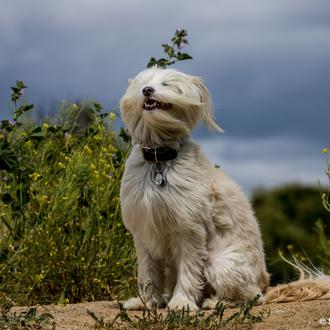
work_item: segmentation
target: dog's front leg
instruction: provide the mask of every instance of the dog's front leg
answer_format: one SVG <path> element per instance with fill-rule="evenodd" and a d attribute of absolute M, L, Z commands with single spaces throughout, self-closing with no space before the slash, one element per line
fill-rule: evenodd
<path fill-rule="evenodd" d="M 164 273 L 162 270 L 162 263 L 159 261 L 153 259 L 148 251 L 144 245 L 139 241 L 135 239 L 134 242 L 137 256 L 138 266 L 138 277 L 139 297 L 131 298 L 124 303 L 123 307 L 126 309 L 132 309 L 130 310 L 139 309 L 159 307 L 164 304 L 162 294 L 164 283 Z"/>
<path fill-rule="evenodd" d="M 168 305 L 169 309 L 176 309 L 189 308 L 189 310 L 198 310 L 197 302 L 200 300 L 203 286 L 203 274 L 204 264 L 207 255 L 206 244 L 206 234 L 201 229 L 200 231 L 183 235 L 177 243 L 175 256 L 177 267 L 177 280 L 172 297 Z"/>

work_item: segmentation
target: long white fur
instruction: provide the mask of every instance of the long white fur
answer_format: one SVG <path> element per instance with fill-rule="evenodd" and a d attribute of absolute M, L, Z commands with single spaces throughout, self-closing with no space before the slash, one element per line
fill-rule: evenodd
<path fill-rule="evenodd" d="M 262 296 L 268 286 L 269 276 L 266 270 L 262 242 L 258 225 L 249 202 L 242 192 L 239 186 L 207 160 L 202 153 L 199 146 L 190 139 L 192 130 L 202 119 L 210 129 L 221 130 L 213 119 L 211 102 L 207 88 L 199 78 L 170 69 L 160 69 L 153 67 L 138 74 L 130 83 L 120 103 L 122 116 L 132 137 L 133 147 L 127 162 L 122 180 L 120 194 L 124 224 L 133 236 L 138 262 L 138 280 L 141 298 L 146 302 L 147 306 L 161 306 L 168 300 L 168 308 L 179 308 L 188 307 L 192 310 L 202 305 L 210 309 L 220 297 L 229 303 L 238 303 L 253 299 L 258 295 Z M 151 171 L 152 163 L 144 160 L 141 151 L 141 145 L 152 147 L 170 146 L 178 151 L 178 158 L 166 162 L 167 169 L 167 185 L 163 187 L 156 186 L 151 179 Z M 152 97 L 161 102 L 171 104 L 171 108 L 167 110 L 157 109 L 153 111 L 143 110 L 144 97 L 141 90 L 145 87 L 153 87 L 155 91 Z M 137 309 L 143 306 L 140 298 L 131 298 L 123 306 L 128 309 Z"/>

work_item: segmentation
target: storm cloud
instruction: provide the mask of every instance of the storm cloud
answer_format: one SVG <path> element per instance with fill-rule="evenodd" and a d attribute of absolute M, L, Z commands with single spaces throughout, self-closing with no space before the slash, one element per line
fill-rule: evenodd
<path fill-rule="evenodd" d="M 194 135 L 196 139 L 203 142 L 210 157 L 217 163 L 228 163 L 229 171 L 251 189 L 255 184 L 268 185 L 295 180 L 314 183 L 318 167 L 321 177 L 324 164 L 320 151 L 330 140 L 330 2 L 326 0 L 266 0 L 236 1 L 212 0 L 203 2 L 194 0 L 157 2 L 149 0 L 110 1 L 106 0 L 52 1 L 30 0 L 0 0 L 0 115 L 3 119 L 10 114 L 9 103 L 9 88 L 18 79 L 24 80 L 28 87 L 27 93 L 30 101 L 44 108 L 62 99 L 95 98 L 104 104 L 106 109 L 116 109 L 119 99 L 126 87 L 128 78 L 143 70 L 150 56 L 162 56 L 160 44 L 168 41 L 178 27 L 188 29 L 190 43 L 185 50 L 193 56 L 193 60 L 176 64 L 176 68 L 203 77 L 211 92 L 217 120 L 226 132 L 225 137 L 217 136 L 210 137 L 204 128 L 198 129 Z M 270 172 L 269 176 L 253 183 L 253 170 L 246 174 L 239 164 L 247 164 L 248 154 L 238 152 L 233 163 L 233 156 L 221 151 L 225 143 L 236 150 L 247 149 L 253 155 L 254 163 L 249 162 L 252 168 Z M 272 150 L 282 160 L 279 172 L 269 170 L 273 163 L 271 155 L 263 150 Z M 285 153 L 280 152 L 285 145 Z"/>

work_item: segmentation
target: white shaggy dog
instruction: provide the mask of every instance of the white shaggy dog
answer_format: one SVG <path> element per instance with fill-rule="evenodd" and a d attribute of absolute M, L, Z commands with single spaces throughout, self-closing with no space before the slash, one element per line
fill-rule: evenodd
<path fill-rule="evenodd" d="M 124 224 L 133 236 L 138 262 L 138 280 L 141 298 L 146 302 L 147 306 L 160 306 L 167 302 L 171 309 L 187 307 L 194 311 L 198 306 L 213 307 L 219 298 L 234 304 L 250 300 L 259 295 L 261 300 L 270 280 L 266 270 L 262 242 L 258 225 L 248 201 L 237 184 L 229 178 L 206 159 L 200 150 L 199 146 L 190 139 L 192 129 L 202 120 L 211 129 L 221 131 L 220 127 L 214 122 L 209 94 L 207 89 L 199 78 L 182 73 L 172 69 L 161 69 L 154 67 L 142 72 L 129 82 L 127 90 L 120 103 L 122 116 L 132 137 L 133 148 L 127 162 L 121 185 L 121 197 L 122 213 Z M 143 306 L 140 298 L 131 298 L 123 306 L 128 309 L 137 309 Z"/>

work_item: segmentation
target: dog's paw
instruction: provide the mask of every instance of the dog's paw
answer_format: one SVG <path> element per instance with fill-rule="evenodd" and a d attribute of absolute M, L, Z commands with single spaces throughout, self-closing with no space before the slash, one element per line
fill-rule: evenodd
<path fill-rule="evenodd" d="M 173 297 L 170 301 L 167 308 L 175 310 L 180 309 L 189 309 L 189 311 L 196 311 L 199 309 L 195 302 L 188 299 L 184 297 Z"/>
<path fill-rule="evenodd" d="M 202 309 L 208 310 L 213 309 L 215 309 L 218 302 L 222 303 L 225 307 L 232 308 L 234 308 L 240 306 L 245 303 L 247 302 L 245 301 L 235 301 L 221 300 L 220 301 L 218 297 L 215 297 L 211 298 L 205 299 L 202 305 Z M 255 303 L 256 305 L 260 305 L 264 303 L 264 297 L 260 294 L 258 299 Z"/>
<path fill-rule="evenodd" d="M 205 299 L 202 305 L 202 309 L 208 310 L 215 309 L 218 303 L 218 302 L 222 304 L 227 308 L 232 308 L 237 307 L 241 304 L 239 302 L 235 302 L 219 299 L 218 297 L 214 297 L 212 298 Z"/>
<path fill-rule="evenodd" d="M 123 304 L 123 308 L 129 310 L 141 310 L 145 309 L 145 305 L 142 301 L 140 297 L 132 297 L 134 298 L 130 298 Z"/>
<path fill-rule="evenodd" d="M 123 308 L 129 310 L 144 310 L 149 309 L 162 308 L 166 306 L 166 305 L 165 301 L 157 301 L 154 299 L 152 299 L 148 301 L 141 301 L 143 300 L 139 297 L 129 298 L 123 305 Z"/>
<path fill-rule="evenodd" d="M 205 299 L 202 305 L 202 309 L 210 310 L 211 309 L 215 309 L 216 305 L 218 301 L 218 299 L 216 298 L 207 298 L 209 299 Z"/>

